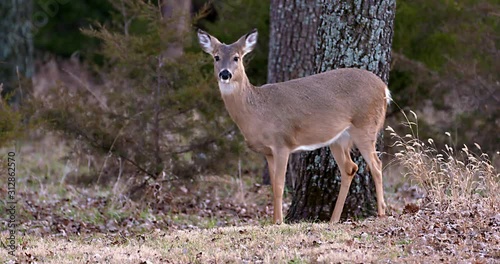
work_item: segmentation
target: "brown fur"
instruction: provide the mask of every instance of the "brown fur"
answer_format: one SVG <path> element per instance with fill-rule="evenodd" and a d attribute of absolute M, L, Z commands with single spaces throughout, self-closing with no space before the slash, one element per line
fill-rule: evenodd
<path fill-rule="evenodd" d="M 286 147 L 292 150 L 301 145 L 309 145 L 327 141 L 340 132 L 344 128 L 348 126 L 357 127 L 371 127 L 375 124 L 379 124 L 372 130 L 379 131 L 384 122 L 386 105 L 385 94 L 385 84 L 375 75 L 367 71 L 356 69 L 339 69 L 303 78 L 275 84 L 268 84 L 261 87 L 255 87 L 249 84 L 236 88 L 235 94 L 223 95 L 223 99 L 228 111 L 253 149 L 264 154 L 271 154 L 270 146 L 281 147 Z M 373 109 L 381 109 L 374 112 Z M 276 146 L 277 142 L 282 146 Z M 364 94 L 360 97 L 356 95 Z"/>
<path fill-rule="evenodd" d="M 385 207 L 382 186 L 382 166 L 374 148 L 378 132 L 383 126 L 387 107 L 386 84 L 374 74 L 365 70 L 351 68 L 334 70 L 298 79 L 255 87 L 248 80 L 241 58 L 251 50 L 255 44 L 257 35 L 255 31 L 244 36 L 231 45 L 226 45 L 201 30 L 198 34 L 205 51 L 220 59 L 213 64 L 217 78 L 221 70 L 229 70 L 233 75 L 227 84 L 219 80 L 223 100 L 230 115 L 241 131 L 251 149 L 266 156 L 269 166 L 274 196 L 274 222 L 282 223 L 282 198 L 287 161 L 290 153 L 304 146 L 318 146 L 329 141 L 332 153 L 340 168 L 342 177 L 340 193 L 332 217 L 332 222 L 338 222 L 351 181 L 358 168 L 352 161 L 349 154 L 352 144 L 356 145 L 367 162 L 375 181 L 379 215 L 383 216 Z M 335 136 L 339 136 L 336 141 L 330 142 Z M 241 59 L 234 61 L 235 56 Z"/>

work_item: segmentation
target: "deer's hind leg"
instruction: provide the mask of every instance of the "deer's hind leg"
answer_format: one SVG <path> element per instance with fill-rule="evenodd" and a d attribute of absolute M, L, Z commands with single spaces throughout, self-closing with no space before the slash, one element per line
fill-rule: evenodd
<path fill-rule="evenodd" d="M 330 222 L 332 223 L 336 223 L 339 221 L 352 180 L 359 167 L 353 162 L 350 156 L 350 152 L 352 144 L 352 140 L 348 132 L 344 132 L 339 139 L 330 145 L 331 152 L 340 170 L 341 176 L 341 185 L 340 190 Z"/>
<path fill-rule="evenodd" d="M 384 199 L 383 183 L 382 172 L 382 163 L 377 154 L 376 149 L 377 130 L 370 131 L 354 130 L 351 133 L 354 143 L 367 163 L 370 172 L 373 178 L 375 184 L 377 201 L 377 208 L 379 216 L 385 216 L 385 211 L 386 205 Z"/>

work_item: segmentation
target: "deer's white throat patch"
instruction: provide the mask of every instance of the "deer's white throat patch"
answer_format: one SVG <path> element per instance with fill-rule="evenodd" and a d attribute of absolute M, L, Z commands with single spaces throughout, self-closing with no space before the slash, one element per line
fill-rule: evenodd
<path fill-rule="evenodd" d="M 233 84 L 228 81 L 226 82 L 220 80 L 219 83 L 219 88 L 222 94 L 230 94 L 234 92 L 236 88 L 236 85 Z"/>

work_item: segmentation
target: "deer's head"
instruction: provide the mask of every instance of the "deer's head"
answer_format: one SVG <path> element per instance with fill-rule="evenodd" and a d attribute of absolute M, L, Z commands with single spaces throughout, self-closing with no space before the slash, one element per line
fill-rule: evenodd
<path fill-rule="evenodd" d="M 201 30 L 198 30 L 198 37 L 200 45 L 205 52 L 213 56 L 214 60 L 214 72 L 220 84 L 228 84 L 241 81 L 246 76 L 242 58 L 248 53 L 252 51 L 256 44 L 258 34 L 256 28 L 249 33 L 243 36 L 237 41 L 229 45 L 222 43 L 216 38 Z"/>

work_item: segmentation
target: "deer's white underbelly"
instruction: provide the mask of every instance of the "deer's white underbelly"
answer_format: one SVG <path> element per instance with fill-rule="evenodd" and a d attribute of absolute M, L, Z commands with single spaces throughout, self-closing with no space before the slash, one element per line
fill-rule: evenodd
<path fill-rule="evenodd" d="M 319 148 L 328 146 L 337 141 L 338 144 L 345 145 L 349 142 L 350 135 L 347 131 L 349 127 L 346 127 L 346 128 L 336 135 L 331 139 L 325 142 L 315 144 L 307 145 L 303 145 L 296 148 L 292 150 L 292 154 L 293 152 L 304 151 L 310 151 L 315 150 Z"/>

